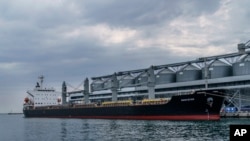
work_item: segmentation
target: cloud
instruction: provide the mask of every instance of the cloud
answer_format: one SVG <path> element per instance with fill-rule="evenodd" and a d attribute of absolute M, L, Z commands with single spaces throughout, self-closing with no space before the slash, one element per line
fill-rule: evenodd
<path fill-rule="evenodd" d="M 38 68 L 34 68 L 33 65 L 33 64 L 26 63 L 20 62 L 0 62 L 0 74 L 1 72 L 0 76 L 4 82 L 4 79 L 10 77 L 10 76 L 13 77 L 19 77 L 24 75 L 28 75 L 37 71 L 38 71 Z"/>
<path fill-rule="evenodd" d="M 16 63 L 0 63 L 0 69 L 3 70 L 9 71 L 15 69 L 19 66 L 21 65 L 19 64 L 15 62 Z"/>
<path fill-rule="evenodd" d="M 71 40 L 69 39 L 82 38 L 90 38 L 90 40 L 98 40 L 102 43 L 100 44 L 104 44 L 107 46 L 113 44 L 118 44 L 123 43 L 134 37 L 136 34 L 136 30 L 131 29 L 127 28 L 111 27 L 105 24 L 96 24 L 98 25 L 87 26 L 83 26 L 76 28 L 69 30 L 71 31 L 67 31 L 62 35 L 66 38 L 65 39 Z"/>
<path fill-rule="evenodd" d="M 189 1 L 181 0 L 176 1 L 168 0 L 160 0 L 156 1 L 146 0 L 128 0 L 124 1 L 106 0 L 101 1 L 93 0 L 86 0 L 82 1 L 74 0 L 69 1 L 63 0 L 10 0 L 6 1 L 0 1 L 0 78 L 0 89 L 4 89 L 6 93 L 0 95 L 10 95 L 13 89 L 12 85 L 19 87 L 19 94 L 23 95 L 27 89 L 33 86 L 33 83 L 39 75 L 44 74 L 50 84 L 60 84 L 63 80 L 77 84 L 87 77 L 99 76 L 113 73 L 119 71 L 131 70 L 149 67 L 152 65 L 159 65 L 195 59 L 199 57 L 235 52 L 237 43 L 249 41 L 250 24 L 248 18 L 250 13 L 248 0 L 234 1 L 228 0 L 224 1 L 212 0 L 207 1 L 193 0 Z"/>
<path fill-rule="evenodd" d="M 219 1 L 215 0 L 203 2 L 198 1 L 200 0 L 195 0 L 187 2 L 183 0 L 178 1 L 164 0 L 160 0 L 156 2 L 148 0 L 140 1 L 129 0 L 120 2 L 116 1 L 108 1 L 101 3 L 94 1 L 85 1 L 79 5 L 84 4 L 86 9 L 84 14 L 89 18 L 89 22 L 94 22 L 98 23 L 102 22 L 107 23 L 114 25 L 132 26 L 132 27 L 136 26 L 141 27 L 154 24 L 158 24 L 162 22 L 170 21 L 175 18 L 183 14 L 188 15 L 195 16 L 205 12 L 206 13 L 212 12 L 219 7 Z"/>

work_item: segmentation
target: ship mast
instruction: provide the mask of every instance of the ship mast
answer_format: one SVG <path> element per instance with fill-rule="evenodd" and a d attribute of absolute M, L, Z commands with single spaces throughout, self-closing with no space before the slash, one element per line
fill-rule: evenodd
<path fill-rule="evenodd" d="M 40 87 L 43 88 L 43 82 L 44 76 L 42 75 L 38 77 L 40 80 Z"/>

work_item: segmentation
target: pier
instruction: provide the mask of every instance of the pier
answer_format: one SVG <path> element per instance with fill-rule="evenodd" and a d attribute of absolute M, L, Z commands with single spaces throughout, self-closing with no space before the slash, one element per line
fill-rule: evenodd
<path fill-rule="evenodd" d="M 223 118 L 250 118 L 250 112 L 245 112 L 239 111 L 241 112 L 235 112 L 231 113 L 223 112 L 220 113 L 222 119 Z"/>

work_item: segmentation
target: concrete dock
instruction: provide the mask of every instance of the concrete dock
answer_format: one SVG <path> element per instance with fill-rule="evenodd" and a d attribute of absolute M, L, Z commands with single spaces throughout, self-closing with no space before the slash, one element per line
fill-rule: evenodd
<path fill-rule="evenodd" d="M 250 118 L 250 112 L 244 112 L 246 111 L 242 112 L 221 112 L 220 114 L 222 119 L 223 118 Z"/>

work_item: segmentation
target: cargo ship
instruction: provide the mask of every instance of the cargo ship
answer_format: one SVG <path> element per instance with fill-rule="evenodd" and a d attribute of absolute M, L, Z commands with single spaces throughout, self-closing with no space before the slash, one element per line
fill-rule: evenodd
<path fill-rule="evenodd" d="M 27 91 L 28 95 L 24 100 L 23 111 L 25 117 L 52 118 L 74 118 L 97 119 L 121 119 L 144 120 L 220 120 L 220 111 L 223 104 L 226 91 L 224 89 L 202 90 L 194 90 L 184 94 L 178 94 L 163 98 L 146 98 L 139 100 L 135 99 L 131 97 L 126 100 L 119 100 L 101 101 L 101 99 L 98 101 L 90 101 L 92 94 L 90 94 L 88 89 L 89 83 L 87 78 L 84 83 L 84 89 L 80 92 L 85 96 L 80 98 L 79 102 L 74 101 L 75 97 L 69 97 L 67 91 L 66 83 L 64 81 L 62 87 L 62 92 L 57 92 L 51 88 L 43 88 L 42 83 L 44 78 L 40 76 L 41 82 L 37 82 L 35 89 L 31 91 Z"/>

